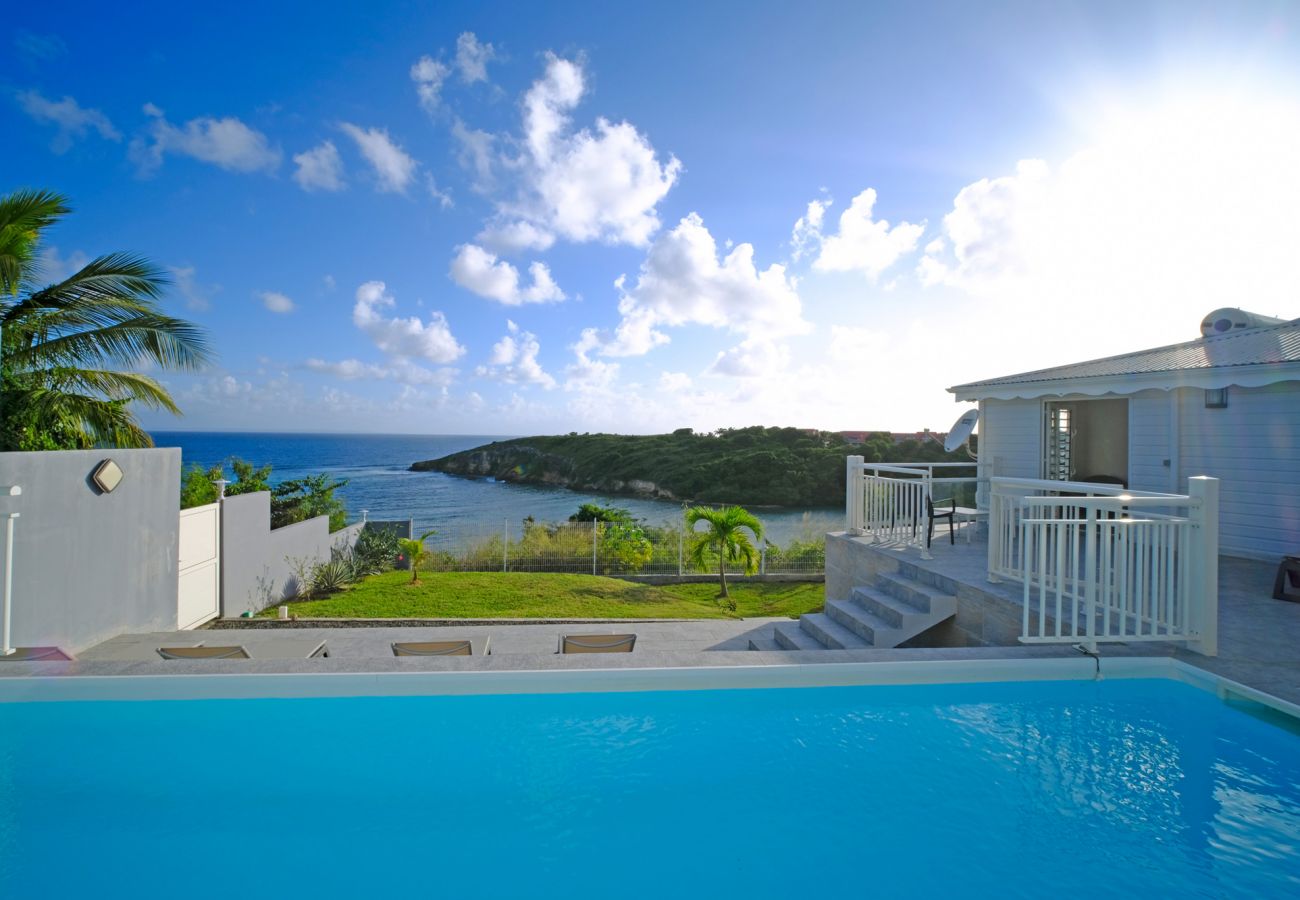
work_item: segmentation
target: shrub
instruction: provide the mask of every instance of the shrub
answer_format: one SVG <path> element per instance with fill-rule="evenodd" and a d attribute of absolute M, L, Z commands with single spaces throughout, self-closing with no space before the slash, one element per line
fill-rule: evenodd
<path fill-rule="evenodd" d="M 398 535 L 392 529 L 379 527 L 366 527 L 358 537 L 352 552 L 353 564 L 361 575 L 378 574 L 395 568 L 400 548 Z"/>

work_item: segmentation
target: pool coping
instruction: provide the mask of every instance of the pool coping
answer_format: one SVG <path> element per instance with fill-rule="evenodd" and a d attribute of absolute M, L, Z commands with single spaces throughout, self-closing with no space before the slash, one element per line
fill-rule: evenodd
<path fill-rule="evenodd" d="M 34 675 L 0 679 L 0 703 L 34 702 L 324 698 L 340 697 L 519 694 L 787 688 L 1164 678 L 1212 692 L 1223 701 L 1258 711 L 1261 707 L 1300 723 L 1300 706 L 1173 658 L 1144 656 L 1109 658 L 1083 656 L 1071 658 L 1021 659 L 906 660 L 863 662 L 810 663 L 788 666 L 697 666 L 467 671 L 149 674 L 133 675 L 71 675 L 53 678 Z"/>

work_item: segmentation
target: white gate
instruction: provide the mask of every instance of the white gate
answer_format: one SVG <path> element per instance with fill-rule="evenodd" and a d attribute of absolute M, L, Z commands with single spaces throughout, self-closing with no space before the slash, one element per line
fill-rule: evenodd
<path fill-rule="evenodd" d="M 179 521 L 179 564 L 177 626 L 181 629 L 193 628 L 217 616 L 219 611 L 220 577 L 220 507 L 218 503 L 181 510 Z"/>

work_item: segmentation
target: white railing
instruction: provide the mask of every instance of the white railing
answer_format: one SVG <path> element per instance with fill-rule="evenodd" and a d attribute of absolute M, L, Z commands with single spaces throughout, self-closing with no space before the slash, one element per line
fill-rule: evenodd
<path fill-rule="evenodd" d="M 1218 481 L 1209 477 L 1190 478 L 1188 495 L 1130 491 L 1097 484 L 1002 478 L 992 478 L 989 566 L 990 579 L 1006 578 L 1023 582 L 1022 643 L 1076 642 L 1094 650 L 1099 641 L 1186 641 L 1197 651 L 1213 656 L 1217 649 Z"/>
<path fill-rule="evenodd" d="M 855 535 L 865 535 L 873 543 L 920 546 L 923 557 L 930 558 L 923 542 L 927 521 L 926 498 L 934 499 L 935 485 L 975 484 L 977 479 L 973 477 L 942 477 L 946 473 L 958 468 L 975 469 L 975 463 L 920 462 L 916 463 L 865 463 L 861 456 L 851 456 L 847 458 L 846 483 L 846 520 L 848 531 Z"/>
<path fill-rule="evenodd" d="M 5 521 L 4 550 L 4 574 L 0 589 L 0 655 L 9 655 L 13 652 L 11 624 L 12 600 L 14 530 L 16 521 L 21 513 L 10 511 L 3 514 Z M 0 497 L 17 497 L 22 495 L 22 486 L 12 485 L 0 485 Z"/>

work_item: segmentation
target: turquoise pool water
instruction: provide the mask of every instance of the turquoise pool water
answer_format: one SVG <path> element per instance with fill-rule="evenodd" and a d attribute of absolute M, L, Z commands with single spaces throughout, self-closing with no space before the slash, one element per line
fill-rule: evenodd
<path fill-rule="evenodd" d="M 0 896 L 371 897 L 1043 897 L 1294 897 L 1300 887 L 1300 736 L 1226 706 L 1207 692 L 1166 680 L 964 685 L 335 699 L 0 703 Z"/>

